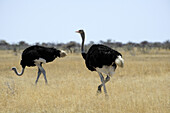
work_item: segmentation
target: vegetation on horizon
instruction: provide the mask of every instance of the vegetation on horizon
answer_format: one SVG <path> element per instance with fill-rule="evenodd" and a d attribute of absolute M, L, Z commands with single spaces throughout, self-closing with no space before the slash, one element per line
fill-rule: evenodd
<path fill-rule="evenodd" d="M 166 51 L 166 50 L 170 50 L 170 41 L 168 40 L 164 42 L 153 42 L 143 41 L 139 43 L 129 42 L 124 44 L 124 43 L 112 41 L 113 40 L 109 39 L 106 41 L 100 41 L 99 44 L 101 44 L 105 45 L 122 52 L 128 52 L 133 56 L 140 53 L 141 54 L 156 54 L 162 49 Z M 80 53 L 80 43 L 78 43 L 74 41 L 71 41 L 67 43 L 38 43 L 38 42 L 33 45 L 38 45 L 48 47 L 55 47 L 55 48 L 64 50 L 68 52 L 69 53 Z M 32 46 L 24 41 L 21 41 L 16 44 L 10 44 L 4 40 L 0 40 L 0 50 L 13 50 L 14 54 L 16 55 L 26 48 L 30 46 Z M 91 42 L 85 45 L 85 50 L 88 50 L 94 42 L 92 40 Z"/>

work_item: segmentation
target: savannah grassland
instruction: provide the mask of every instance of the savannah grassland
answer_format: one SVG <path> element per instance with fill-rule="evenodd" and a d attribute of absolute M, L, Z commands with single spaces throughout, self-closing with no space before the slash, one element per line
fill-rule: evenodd
<path fill-rule="evenodd" d="M 0 51 L 0 112 L 5 113 L 169 113 L 170 111 L 170 51 L 166 50 L 161 50 L 157 52 L 152 52 L 149 54 L 143 54 L 139 53 L 133 56 L 126 52 L 122 52 L 125 62 L 124 68 L 117 68 L 116 72 L 109 82 L 105 85 L 108 91 L 109 99 L 106 99 L 104 93 L 96 96 L 97 86 L 101 83 L 98 74 L 95 72 L 91 72 L 86 68 L 83 60 L 80 54 L 68 54 L 68 56 L 64 58 L 58 58 L 53 62 L 44 65 L 47 75 L 48 85 L 45 85 L 43 75 L 41 75 L 37 86 L 34 83 L 36 79 L 37 75 L 37 67 L 26 68 L 25 73 L 20 77 L 14 74 L 14 72 L 10 68 L 14 66 L 18 68 L 19 72 L 22 70 L 19 64 L 20 60 L 20 55 L 16 56 L 14 54 L 12 51 Z"/>

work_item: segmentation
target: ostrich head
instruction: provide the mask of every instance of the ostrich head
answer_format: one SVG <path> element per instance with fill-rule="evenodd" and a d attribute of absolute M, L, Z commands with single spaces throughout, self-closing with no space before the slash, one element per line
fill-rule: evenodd
<path fill-rule="evenodd" d="M 76 32 L 76 33 L 80 33 L 80 34 L 85 32 L 83 30 L 79 30 L 77 31 Z"/>
<path fill-rule="evenodd" d="M 76 32 L 76 33 L 80 33 L 81 36 L 83 40 L 85 39 L 85 35 L 84 30 L 79 30 L 77 31 Z"/>

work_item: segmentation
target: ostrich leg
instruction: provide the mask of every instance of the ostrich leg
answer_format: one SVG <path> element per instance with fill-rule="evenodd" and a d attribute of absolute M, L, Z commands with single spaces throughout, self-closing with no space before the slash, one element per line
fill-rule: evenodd
<path fill-rule="evenodd" d="M 104 78 L 102 74 L 98 72 L 102 83 L 103 89 L 104 87 L 105 96 L 108 97 L 108 96 L 105 84 Z"/>
<path fill-rule="evenodd" d="M 103 85 L 104 84 L 100 84 L 98 87 L 97 94 L 101 93 L 101 88 Z M 111 78 L 107 75 L 106 79 L 105 77 L 104 83 L 107 83 L 110 79 Z"/>
<path fill-rule="evenodd" d="M 47 84 L 48 84 L 46 76 L 46 72 L 42 66 L 42 72 L 44 76 L 45 82 Z"/>
<path fill-rule="evenodd" d="M 38 66 L 38 73 L 37 78 L 35 82 L 36 85 L 41 74 L 41 71 Z"/>
<path fill-rule="evenodd" d="M 46 72 L 42 66 L 40 69 L 44 76 L 45 82 L 47 84 L 48 84 L 46 76 Z"/>
<path fill-rule="evenodd" d="M 39 73 L 38 71 L 38 76 L 40 72 L 42 72 L 44 76 L 45 81 L 46 85 L 48 83 L 47 80 L 46 76 L 46 72 L 42 66 L 42 64 L 36 64 L 38 67 L 40 71 Z M 39 76 L 36 77 L 39 78 Z"/>

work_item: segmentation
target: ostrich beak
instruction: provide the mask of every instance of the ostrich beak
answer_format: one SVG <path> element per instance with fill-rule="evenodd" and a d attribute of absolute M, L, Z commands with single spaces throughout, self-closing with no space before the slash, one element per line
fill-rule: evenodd
<path fill-rule="evenodd" d="M 77 33 L 79 33 L 79 31 L 74 31 Z"/>

